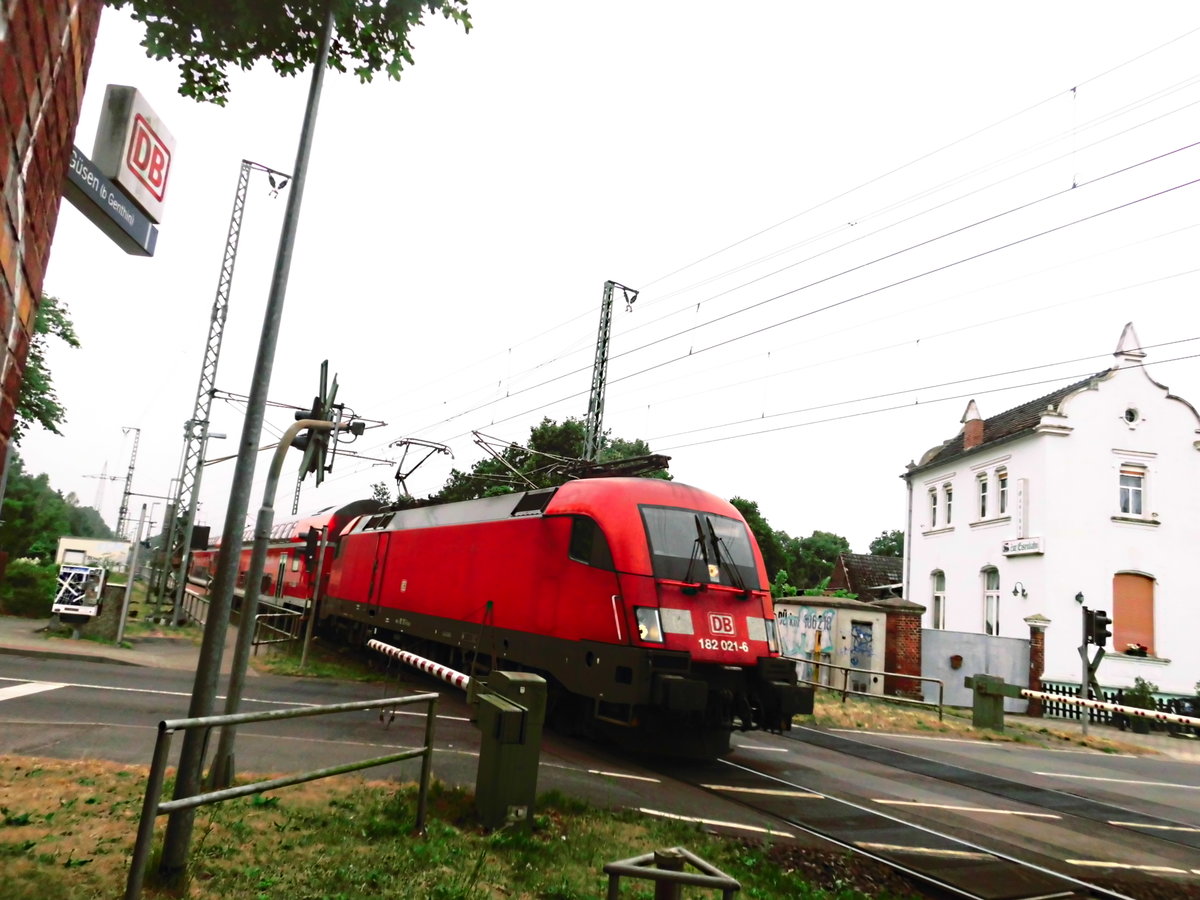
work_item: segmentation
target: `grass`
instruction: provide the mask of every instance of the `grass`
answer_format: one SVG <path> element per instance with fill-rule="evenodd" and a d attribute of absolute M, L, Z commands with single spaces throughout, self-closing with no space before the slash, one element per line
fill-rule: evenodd
<path fill-rule="evenodd" d="M 199 809 L 196 818 L 188 883 L 181 894 L 170 894 L 148 879 L 144 897 L 327 898 L 334 900 L 377 898 L 428 898 L 434 900 L 505 897 L 568 900 L 605 896 L 604 863 L 669 846 L 683 846 L 743 882 L 742 898 L 800 897 L 815 900 L 855 900 L 868 896 L 849 887 L 827 890 L 808 884 L 798 872 L 765 861 L 772 848 L 718 838 L 687 824 L 599 810 L 554 793 L 541 797 L 531 830 L 502 830 L 488 834 L 474 826 L 473 801 L 467 792 L 433 784 L 425 836 L 414 835 L 415 790 L 409 786 L 339 777 Z M 70 900 L 119 896 L 123 892 L 144 788 L 144 769 L 94 761 L 67 762 L 0 756 L 0 860 L 6 900 Z M 646 900 L 654 895 L 651 882 L 622 880 L 622 897 Z"/>
<path fill-rule="evenodd" d="M 329 643 L 319 638 L 314 638 L 310 646 L 305 665 L 301 667 L 301 647 L 292 644 L 282 645 L 277 649 L 271 649 L 253 658 L 252 664 L 256 670 L 284 676 L 328 678 L 350 681 L 379 681 L 384 678 L 387 670 L 384 658 L 378 654 Z M 413 670 L 403 669 L 402 676 Z"/>

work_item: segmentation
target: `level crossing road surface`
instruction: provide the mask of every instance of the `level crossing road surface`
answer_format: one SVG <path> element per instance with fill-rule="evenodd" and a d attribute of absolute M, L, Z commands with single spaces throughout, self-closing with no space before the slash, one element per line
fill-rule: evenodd
<path fill-rule="evenodd" d="M 678 763 L 638 759 L 549 733 L 544 740 L 538 790 L 557 789 L 600 805 L 642 810 L 646 815 L 694 819 L 714 831 L 829 846 L 825 840 L 793 826 L 815 802 L 808 794 L 835 797 L 942 834 L 952 834 L 1080 875 L 1119 872 L 1200 882 L 1200 763 L 1187 761 L 1194 746 L 1179 742 L 1181 758 L 1141 757 L 918 736 L 847 733 L 797 728 L 787 735 L 734 734 L 735 753 L 706 770 Z M 86 657 L 46 658 L 11 649 L 0 657 L 0 753 L 148 765 L 159 720 L 186 717 L 194 673 L 181 669 L 106 664 Z M 326 717 L 242 726 L 236 743 L 239 772 L 278 773 L 346 763 L 421 743 L 423 720 L 407 710 L 385 723 L 374 710 Z M 255 674 L 248 682 L 242 711 L 348 702 L 432 690 L 440 693 L 434 772 L 445 783 L 474 787 L 479 739 L 461 693 L 413 673 L 404 684 L 367 684 Z M 420 762 L 411 760 L 363 773 L 364 777 L 413 780 Z M 769 803 L 746 803 L 746 797 L 772 797 Z M 755 778 L 778 783 L 754 786 Z"/>

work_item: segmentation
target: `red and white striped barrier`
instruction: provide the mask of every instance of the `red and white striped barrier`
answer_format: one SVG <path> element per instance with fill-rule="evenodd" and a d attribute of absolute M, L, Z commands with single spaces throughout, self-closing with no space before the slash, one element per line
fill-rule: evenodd
<path fill-rule="evenodd" d="M 1021 689 L 1020 694 L 1024 698 L 1067 703 L 1082 706 L 1087 708 L 1107 710 L 1133 717 L 1149 719 L 1154 721 L 1200 727 L 1200 718 L 1119 705 L 1100 701 L 1066 695 L 1045 693 L 1028 689 Z"/>
<path fill-rule="evenodd" d="M 367 642 L 367 647 L 399 660 L 416 668 L 421 671 L 434 676 L 462 690 L 467 690 L 471 680 L 469 676 L 420 656 L 393 646 L 375 639 L 371 639 Z"/>

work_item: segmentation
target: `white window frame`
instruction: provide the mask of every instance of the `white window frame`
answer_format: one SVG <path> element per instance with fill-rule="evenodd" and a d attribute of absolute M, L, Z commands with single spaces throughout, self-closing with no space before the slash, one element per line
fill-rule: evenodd
<path fill-rule="evenodd" d="M 952 523 L 952 510 L 953 488 L 952 484 L 948 482 L 943 485 L 943 492 L 945 515 L 945 525 L 949 527 Z"/>
<path fill-rule="evenodd" d="M 938 527 L 937 514 L 938 516 L 938 499 L 936 486 L 929 488 L 929 514 L 930 520 L 929 529 L 934 529 Z"/>
<path fill-rule="evenodd" d="M 935 629 L 944 630 L 945 626 L 945 586 L 946 582 L 944 570 L 936 570 L 931 573 L 931 627 Z"/>
<path fill-rule="evenodd" d="M 983 622 L 985 635 L 999 636 L 1000 592 L 1000 578 L 998 570 L 994 567 L 990 566 L 981 570 L 983 589 Z"/>
<path fill-rule="evenodd" d="M 978 520 L 986 520 L 988 516 L 988 475 L 985 471 L 977 476 L 977 499 L 976 512 Z"/>
<path fill-rule="evenodd" d="M 1119 467 L 1119 479 L 1118 509 L 1121 515 L 1140 518 L 1145 516 L 1147 507 L 1146 498 L 1147 467 L 1143 464 L 1133 463 L 1121 463 Z M 1137 480 L 1126 485 L 1126 478 Z"/>
<path fill-rule="evenodd" d="M 1001 467 L 996 470 L 997 494 L 997 510 L 999 516 L 1004 516 L 1008 514 L 1008 473 L 1006 467 Z"/>

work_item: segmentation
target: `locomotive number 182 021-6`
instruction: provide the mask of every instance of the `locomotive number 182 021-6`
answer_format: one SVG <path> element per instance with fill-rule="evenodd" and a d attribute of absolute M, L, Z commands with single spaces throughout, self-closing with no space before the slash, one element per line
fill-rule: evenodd
<path fill-rule="evenodd" d="M 700 648 L 706 650 L 736 651 L 749 652 L 749 646 L 747 642 L 739 642 L 732 640 L 720 640 L 708 638 L 701 638 L 699 641 Z"/>

